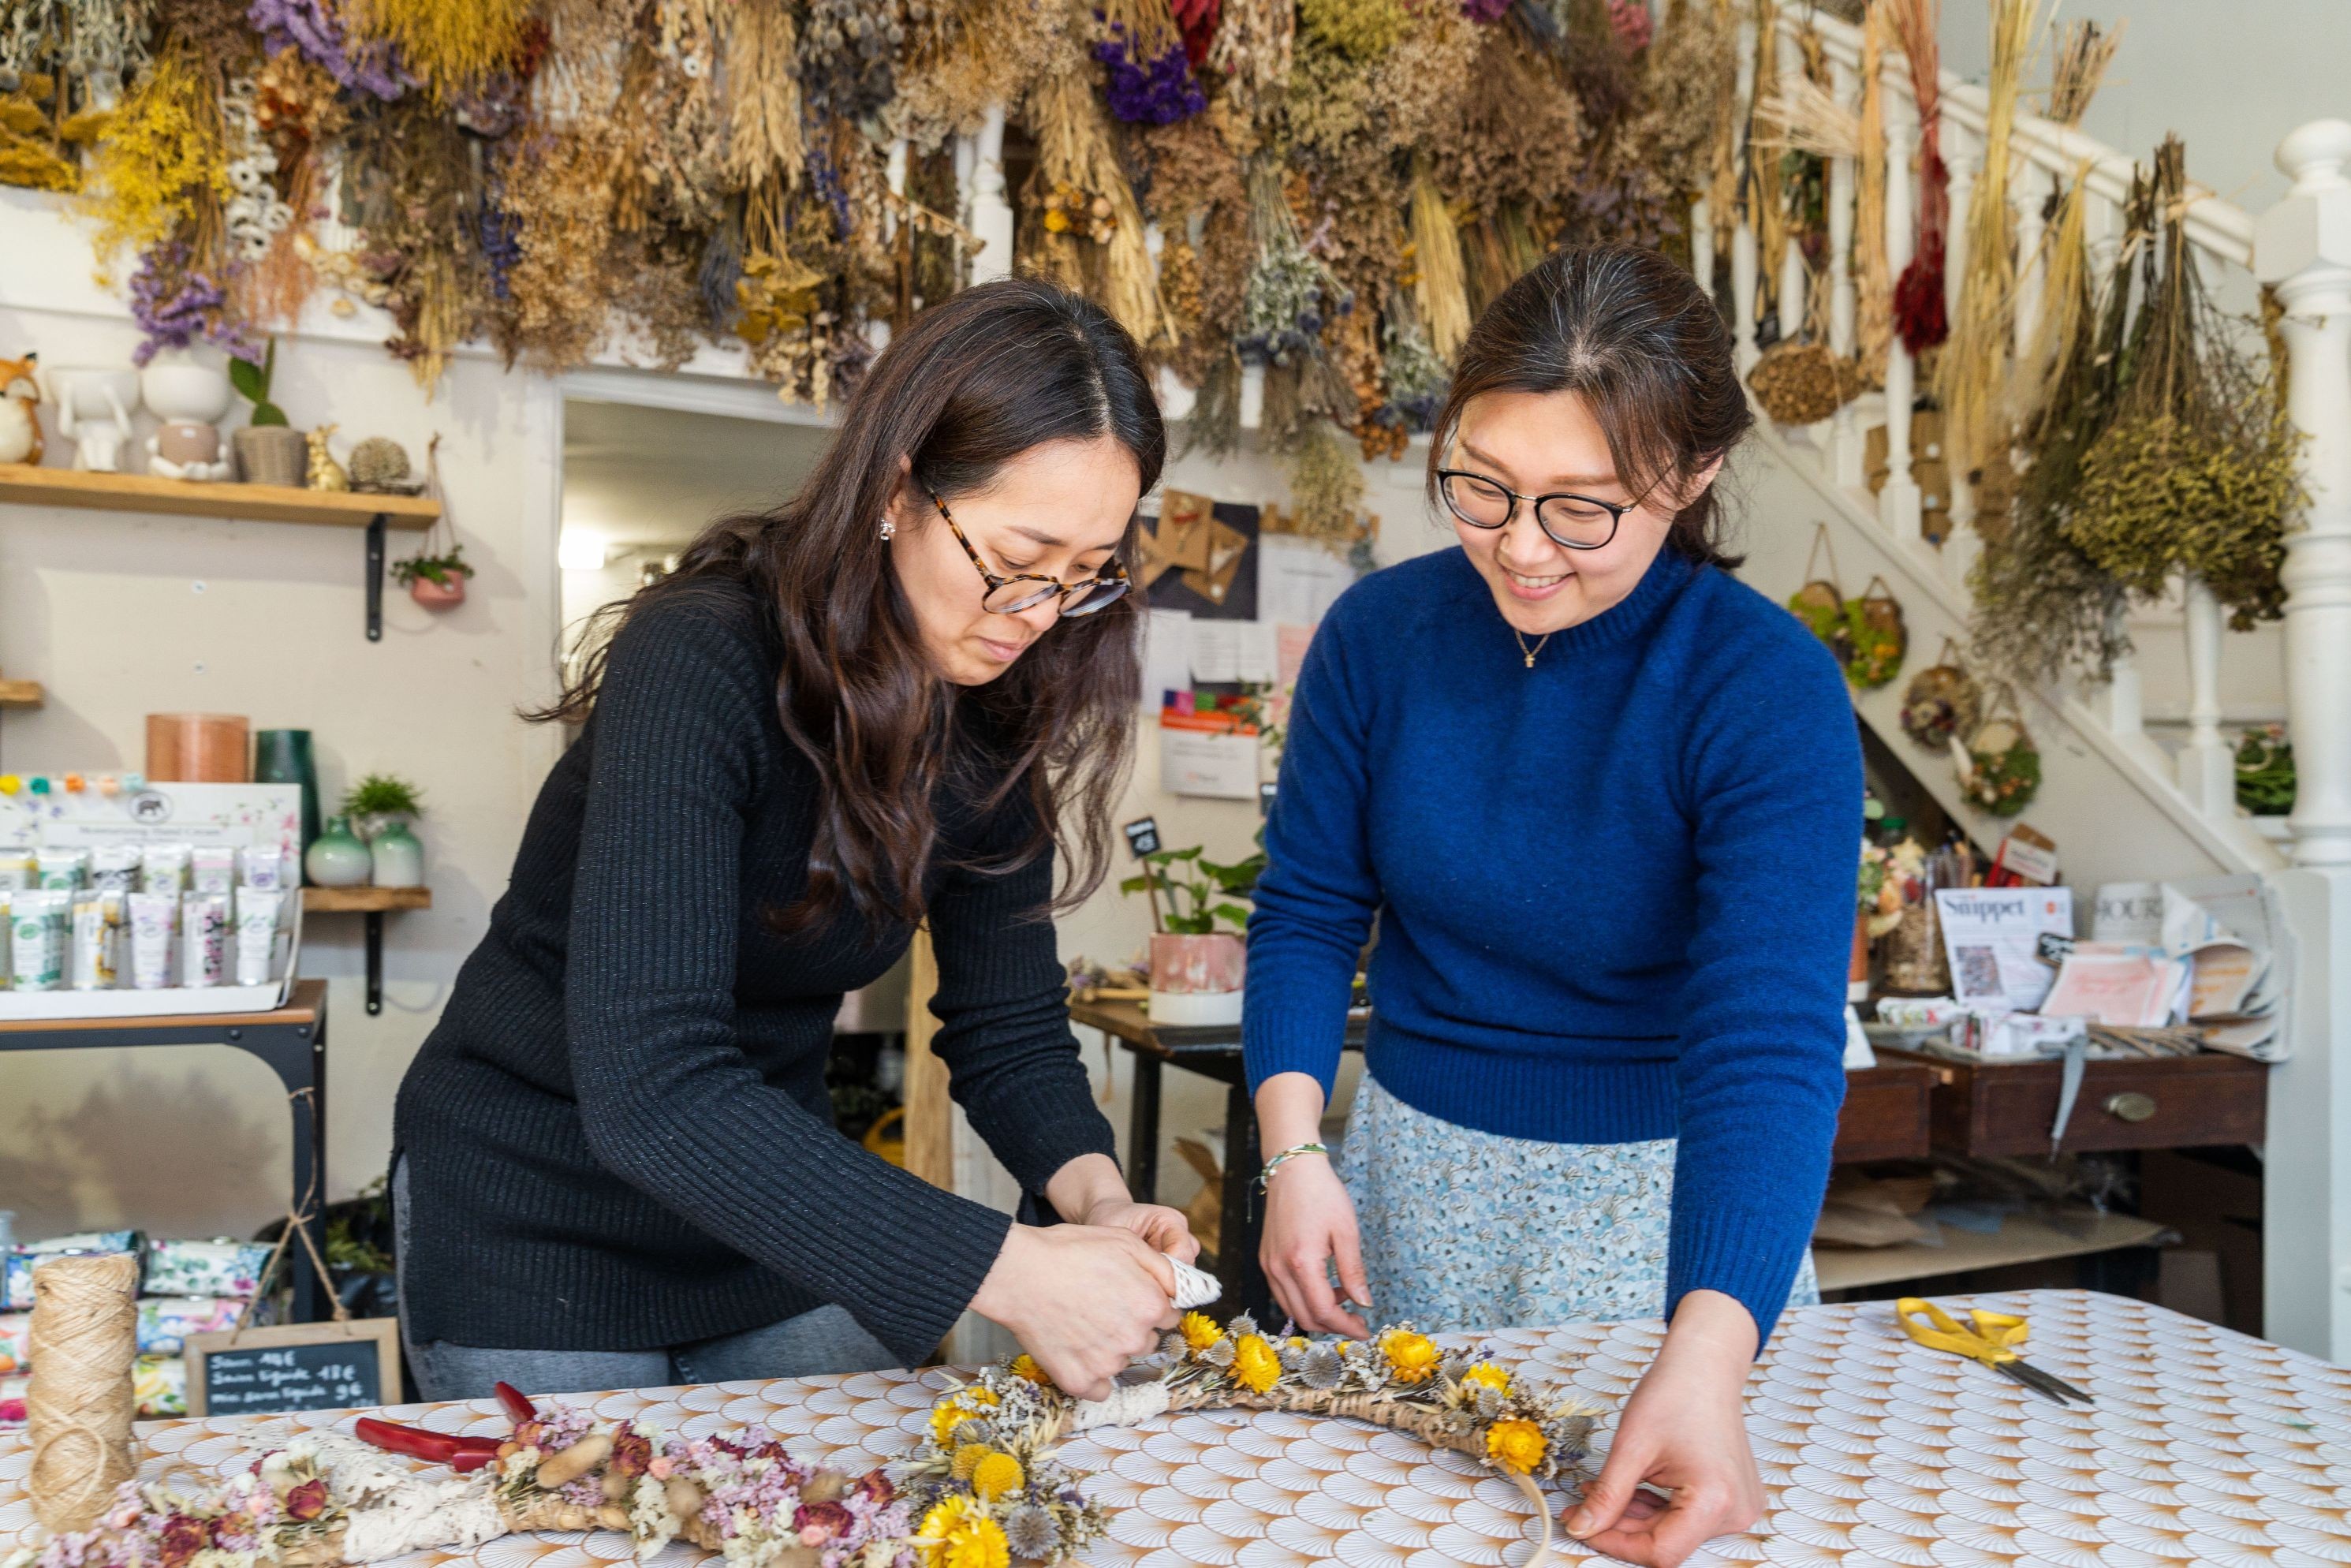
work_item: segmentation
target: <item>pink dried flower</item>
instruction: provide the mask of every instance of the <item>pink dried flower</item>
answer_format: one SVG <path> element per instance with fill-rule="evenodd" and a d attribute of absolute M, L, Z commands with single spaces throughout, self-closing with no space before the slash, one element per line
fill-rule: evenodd
<path fill-rule="evenodd" d="M 294 1520 L 306 1521 L 317 1519 L 325 1510 L 327 1500 L 327 1484 L 323 1479 L 314 1479 L 289 1489 L 285 1500 L 287 1513 Z"/>

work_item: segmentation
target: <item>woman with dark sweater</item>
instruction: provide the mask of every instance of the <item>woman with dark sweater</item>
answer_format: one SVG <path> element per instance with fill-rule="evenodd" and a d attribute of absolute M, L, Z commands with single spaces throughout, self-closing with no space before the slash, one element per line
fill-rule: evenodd
<path fill-rule="evenodd" d="M 549 716 L 585 721 L 537 800 L 507 892 L 398 1096 L 394 1179 L 405 1338 L 427 1397 L 475 1396 L 500 1377 L 540 1393 L 854 1370 L 920 1361 L 967 1307 L 1007 1327 L 1065 1389 L 1092 1393 L 1175 1321 L 1166 1258 L 1197 1253 L 1177 1212 L 1130 1202 L 1070 1032 L 1052 925 L 1056 847 L 1070 862 L 1064 902 L 1101 878 L 1139 688 L 1130 518 L 1164 458 L 1163 429 L 1132 340 L 1098 308 L 1039 282 L 977 287 L 924 313 L 874 363 L 805 487 L 775 513 L 714 524 L 670 577 L 621 606 L 617 632 Z M 968 1119 L 1020 1184 L 1040 1224 L 1021 1223 L 896 1170 L 834 1130 L 823 1076 L 841 996 L 882 976 L 922 921 L 937 953 L 937 1050 Z"/>
<path fill-rule="evenodd" d="M 1684 271 L 1651 251 L 1605 247 L 1554 253 L 1491 304 L 1464 346 L 1431 445 L 1431 497 L 1456 523 L 1461 546 L 1377 573 L 1349 591 L 1316 632 L 1300 682 L 1249 936 L 1246 1057 L 1269 1166 L 1263 1259 L 1277 1298 L 1301 1326 L 1359 1334 L 1365 1325 L 1335 1294 L 1427 1332 L 1666 1315 L 1665 1346 L 1624 1409 L 1604 1470 L 1566 1524 L 1597 1552 L 1642 1563 L 1676 1564 L 1709 1536 L 1750 1526 L 1762 1500 L 1739 1406 L 1747 1368 L 1793 1290 L 1813 1300 L 1807 1255 L 1842 1093 L 1843 1005 L 1862 784 L 1855 720 L 1834 661 L 1790 615 L 1727 575 L 1712 483 L 1751 421 L 1716 308 Z M 1376 915 L 1366 1068 L 1335 1172 L 1316 1137 L 1339 1057 L 1352 975 Z"/>

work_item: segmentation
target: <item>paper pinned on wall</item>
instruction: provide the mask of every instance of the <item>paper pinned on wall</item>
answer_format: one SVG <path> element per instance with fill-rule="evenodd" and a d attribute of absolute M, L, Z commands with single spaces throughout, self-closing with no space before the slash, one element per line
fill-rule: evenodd
<path fill-rule="evenodd" d="M 1270 623 L 1253 621 L 1194 620 L 1191 624 L 1190 674 L 1200 683 L 1270 684 L 1277 671 L 1275 628 Z"/>
<path fill-rule="evenodd" d="M 1146 712 L 1155 712 L 1164 705 L 1167 693 L 1189 689 L 1192 679 L 1192 617 L 1187 611 L 1153 608 L 1149 611 L 1143 653 L 1142 703 Z"/>
<path fill-rule="evenodd" d="M 1284 693 L 1292 691 L 1298 683 L 1312 634 L 1312 627 L 1284 623 L 1276 626 L 1276 672 L 1274 679 L 1277 689 Z"/>
<path fill-rule="evenodd" d="M 1159 733 L 1161 788 L 1171 794 L 1252 800 L 1259 793 L 1259 737 L 1257 729 L 1224 715 L 1165 709 L 1161 713 Z"/>
<path fill-rule="evenodd" d="M 1355 572 L 1346 561 L 1318 543 L 1275 535 L 1259 538 L 1258 618 L 1268 623 L 1290 623 L 1311 628 L 1327 613 L 1339 596 L 1355 580 Z"/>

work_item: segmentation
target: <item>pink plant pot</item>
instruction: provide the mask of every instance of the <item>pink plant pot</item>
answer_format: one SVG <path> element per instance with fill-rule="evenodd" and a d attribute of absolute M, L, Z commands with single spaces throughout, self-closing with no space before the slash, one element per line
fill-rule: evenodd
<path fill-rule="evenodd" d="M 465 600 L 465 578 L 455 577 L 445 585 L 420 576 L 411 580 L 408 591 L 414 601 L 431 610 L 446 610 L 461 603 Z"/>
<path fill-rule="evenodd" d="M 1242 937 L 1223 932 L 1199 936 L 1161 933 L 1152 936 L 1150 948 L 1151 983 L 1150 1011 L 1155 1023 L 1183 1026 L 1235 1024 L 1240 1020 L 1246 972 L 1246 947 Z"/>

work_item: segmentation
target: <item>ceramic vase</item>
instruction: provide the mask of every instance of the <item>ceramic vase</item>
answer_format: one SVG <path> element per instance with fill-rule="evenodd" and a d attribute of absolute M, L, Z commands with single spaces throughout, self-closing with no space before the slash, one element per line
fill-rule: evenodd
<path fill-rule="evenodd" d="M 397 817 L 390 819 L 367 842 L 372 862 L 372 884 L 379 887 L 420 887 L 424 885 L 423 845 L 411 831 L 405 821 Z"/>
<path fill-rule="evenodd" d="M 270 729 L 257 732 L 255 738 L 255 781 L 269 783 L 292 783 L 301 787 L 300 849 L 305 850 L 320 836 L 322 817 L 311 732 L 305 729 Z"/>
<path fill-rule="evenodd" d="M 140 373 L 140 387 L 148 407 L 164 423 L 146 444 L 151 471 L 163 476 L 193 480 L 223 480 L 230 478 L 233 465 L 223 455 L 216 422 L 227 412 L 235 393 L 225 371 L 201 362 L 191 350 L 182 349 L 160 351 Z"/>
<path fill-rule="evenodd" d="M 246 483 L 298 487 L 304 486 L 308 462 L 308 444 L 304 433 L 283 425 L 245 426 L 233 433 L 232 441 L 240 475 Z"/>
<path fill-rule="evenodd" d="M 1241 1020 L 1246 966 L 1246 947 L 1240 936 L 1227 933 L 1195 935 L 1155 933 L 1150 942 L 1151 985 L 1149 1009 L 1154 1024 L 1186 1027 L 1234 1025 Z"/>
<path fill-rule="evenodd" d="M 339 815 L 329 818 L 323 832 L 308 847 L 304 855 L 304 868 L 311 883 L 324 887 L 350 887 L 367 885 L 372 873 L 372 858 L 367 846 L 351 832 L 349 817 Z"/>

